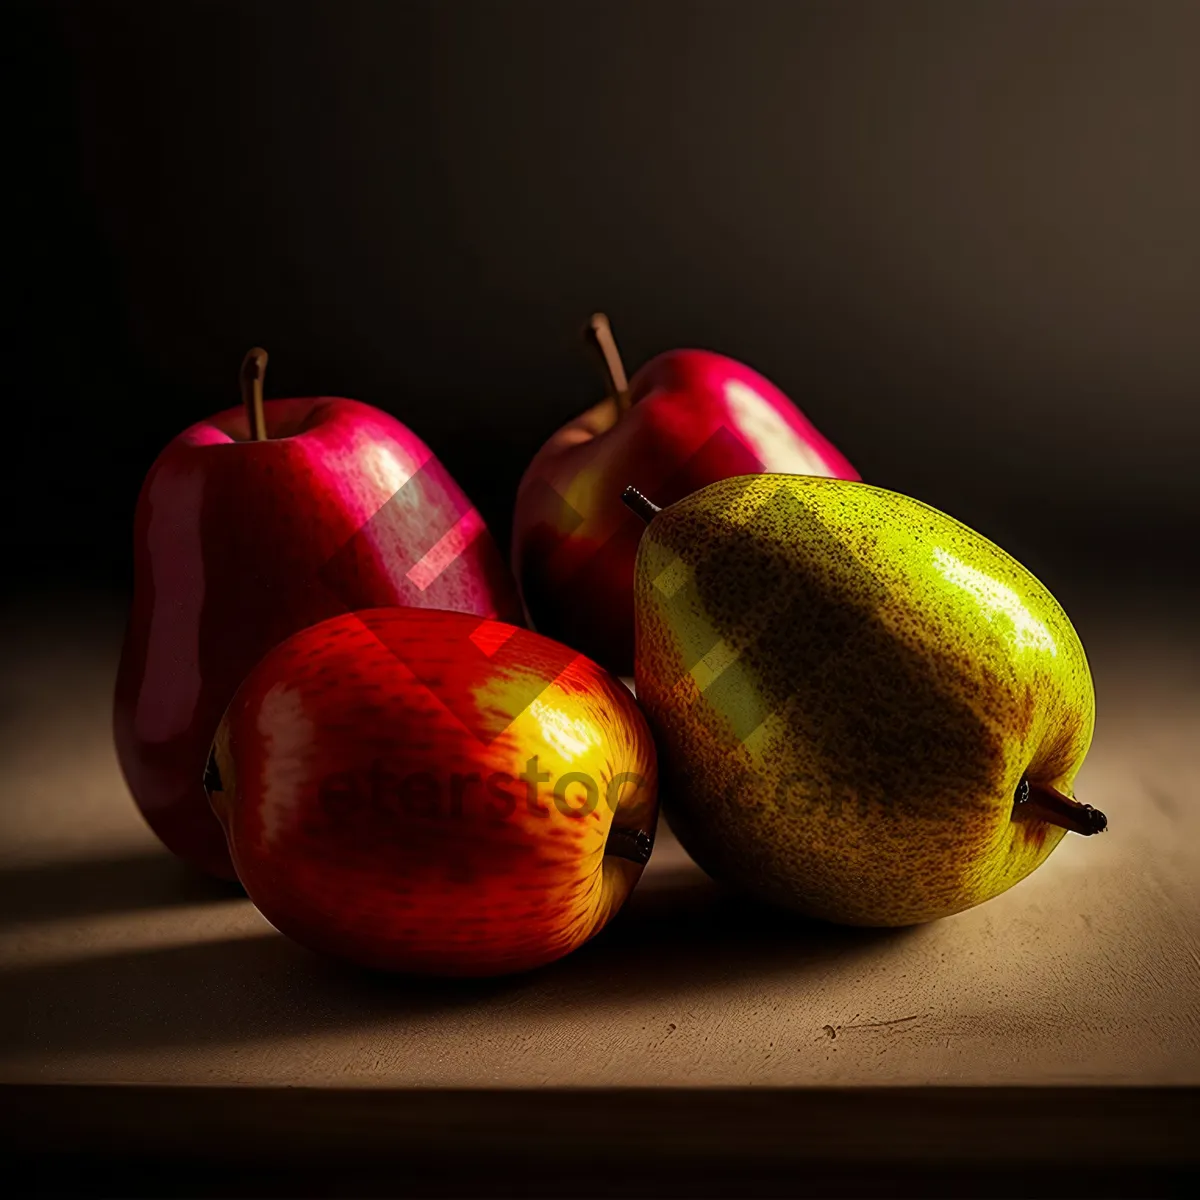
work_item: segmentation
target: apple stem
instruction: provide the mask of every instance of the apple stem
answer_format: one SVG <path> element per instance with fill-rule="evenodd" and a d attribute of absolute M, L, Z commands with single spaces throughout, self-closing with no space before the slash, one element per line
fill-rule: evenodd
<path fill-rule="evenodd" d="M 610 830 L 604 849 L 604 855 L 624 859 L 642 865 L 648 862 L 653 848 L 653 837 L 644 831 L 631 829 L 614 829 Z"/>
<path fill-rule="evenodd" d="M 584 330 L 584 336 L 592 347 L 598 352 L 604 373 L 608 392 L 615 400 L 618 418 L 631 407 L 626 374 L 607 316 L 602 313 L 594 313 Z"/>
<path fill-rule="evenodd" d="M 636 488 L 630 485 L 623 492 L 621 498 L 623 503 L 646 522 L 648 523 L 661 511 L 661 507 L 654 504 Z"/>
<path fill-rule="evenodd" d="M 1024 778 L 1016 794 L 1015 809 L 1049 823 L 1086 836 L 1102 832 L 1107 828 L 1107 819 L 1104 813 L 1090 805 L 1084 804 L 1048 785 L 1031 782 Z"/>
<path fill-rule="evenodd" d="M 243 404 L 245 408 L 251 435 L 255 441 L 264 441 L 268 439 L 264 413 L 263 386 L 268 357 L 267 352 L 259 347 L 253 347 L 246 355 L 241 366 L 240 377 Z"/>

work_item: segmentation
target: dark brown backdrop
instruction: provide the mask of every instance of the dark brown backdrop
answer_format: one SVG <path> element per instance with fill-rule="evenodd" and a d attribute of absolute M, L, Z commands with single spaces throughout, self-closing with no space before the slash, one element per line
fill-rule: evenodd
<path fill-rule="evenodd" d="M 572 338 L 580 319 L 597 306 L 610 311 L 630 365 L 679 343 L 709 346 L 749 361 L 786 389 L 871 479 L 943 506 L 1017 551 L 1055 587 L 1078 562 L 1113 580 L 1174 575 L 1188 566 L 1200 505 L 1195 458 L 1200 436 L 1200 4 L 1159 0 L 733 2 L 285 3 L 126 3 L 19 5 L 10 142 L 20 216 L 8 232 L 18 300 L 6 421 L 13 449 L 3 483 L 5 549 L 19 576 L 125 580 L 129 515 L 141 476 L 160 445 L 185 424 L 236 399 L 235 368 L 253 341 L 271 350 L 270 392 L 351 394 L 395 411 L 434 445 L 504 539 L 515 480 L 543 437 L 600 392 Z"/>

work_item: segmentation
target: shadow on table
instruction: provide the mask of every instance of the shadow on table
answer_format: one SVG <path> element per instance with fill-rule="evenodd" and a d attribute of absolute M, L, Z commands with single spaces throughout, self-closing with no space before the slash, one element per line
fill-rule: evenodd
<path fill-rule="evenodd" d="M 90 916 L 163 907 L 244 899 L 246 895 L 239 884 L 210 878 L 194 870 L 161 849 L 150 848 L 145 851 L 104 858 L 43 864 L 0 871 L 0 928 L 30 921 Z"/>
<path fill-rule="evenodd" d="M 262 935 L 0 971 L 0 1056 L 28 1061 L 43 1048 L 52 1054 L 208 1046 L 392 1025 L 400 1037 L 404 1020 L 453 1011 L 481 1015 L 503 1009 L 505 1028 L 518 1026 L 525 1011 L 532 1029 L 550 1012 L 595 1015 L 598 1010 L 656 996 L 670 1001 L 733 981 L 763 983 L 786 975 L 792 985 L 808 974 L 821 975 L 829 962 L 867 954 L 881 943 L 905 936 L 905 931 L 857 930 L 799 921 L 727 896 L 693 866 L 660 871 L 652 888 L 637 891 L 611 928 L 567 959 L 526 975 L 490 980 L 436 981 L 381 975 L 320 958 L 266 928 Z"/>
<path fill-rule="evenodd" d="M 631 997 L 660 994 L 668 998 L 742 981 L 763 982 L 785 975 L 792 985 L 809 975 L 821 977 L 829 964 L 870 955 L 919 932 L 915 929 L 871 929 L 846 927 L 797 917 L 729 893 L 689 864 L 658 873 L 651 886 L 637 889 L 606 931 L 547 972 L 547 987 L 589 1006 L 626 1005 Z"/>

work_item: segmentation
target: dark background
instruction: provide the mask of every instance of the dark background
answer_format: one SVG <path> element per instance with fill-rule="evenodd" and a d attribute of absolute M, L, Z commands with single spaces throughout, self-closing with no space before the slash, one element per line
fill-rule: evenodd
<path fill-rule="evenodd" d="M 1143 1 L 731 2 L 184 3 L 23 3 L 10 8 L 8 152 L 10 314 L 2 529 L 10 583 L 128 584 L 130 519 L 140 480 L 159 448 L 186 424 L 237 401 L 236 368 L 251 343 L 270 349 L 269 395 L 344 393 L 385 407 L 413 426 L 456 473 L 505 544 L 515 482 L 542 439 L 601 393 L 575 332 L 593 308 L 609 311 L 630 367 L 673 345 L 703 345 L 751 362 L 786 390 L 870 479 L 950 510 L 1016 552 L 1055 589 L 1175 578 L 1191 570 L 1200 505 L 1200 3 Z"/>

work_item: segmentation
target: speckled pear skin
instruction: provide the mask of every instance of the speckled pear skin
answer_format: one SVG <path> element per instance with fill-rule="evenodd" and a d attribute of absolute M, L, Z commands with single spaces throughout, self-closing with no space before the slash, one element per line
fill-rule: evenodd
<path fill-rule="evenodd" d="M 1086 657 L 1071 623 L 1050 592 L 1016 561 L 978 533 L 916 500 L 858 482 L 789 475 L 755 475 L 720 480 L 656 514 L 641 539 L 636 566 L 636 685 L 658 744 L 664 811 L 685 848 L 710 875 L 764 901 L 819 918 L 856 925 L 891 926 L 924 922 L 971 907 L 1008 889 L 1044 861 L 1065 832 L 1013 806 L 1023 775 L 1069 794 L 1094 730 L 1094 692 Z"/>

